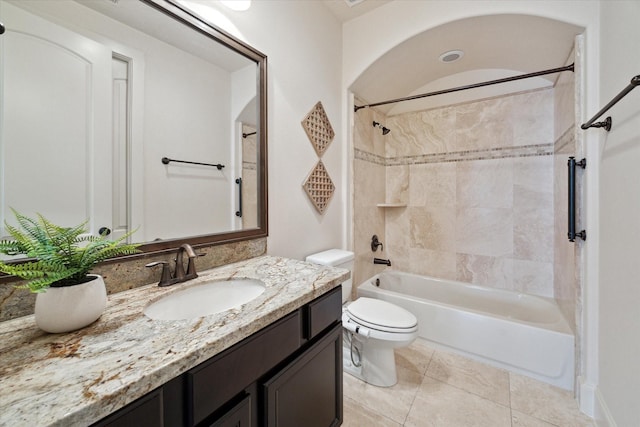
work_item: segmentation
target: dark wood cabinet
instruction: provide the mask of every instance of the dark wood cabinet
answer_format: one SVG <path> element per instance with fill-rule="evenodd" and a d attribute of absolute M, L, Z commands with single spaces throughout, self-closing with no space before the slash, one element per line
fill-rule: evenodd
<path fill-rule="evenodd" d="M 299 311 L 295 311 L 218 355 L 190 370 L 185 374 L 186 380 L 187 426 L 198 425 L 209 418 L 212 413 L 236 396 L 296 351 L 301 346 L 301 315 Z"/>
<path fill-rule="evenodd" d="M 198 427 L 202 426 L 229 427 L 338 427 L 342 422 L 342 356 L 341 287 L 338 287 L 273 323 L 228 349 L 206 361 L 95 424 L 101 427 L 137 426 L 146 427 Z"/>
<path fill-rule="evenodd" d="M 237 405 L 233 406 L 231 410 L 227 412 L 211 424 L 210 427 L 252 427 L 252 402 L 251 395 L 246 395 Z"/>
<path fill-rule="evenodd" d="M 144 427 L 151 427 L 164 426 L 163 407 L 163 400 L 162 387 L 154 391 L 149 393 L 116 412 L 112 414 L 95 424 L 94 427 L 129 427 L 133 426 Z"/>
<path fill-rule="evenodd" d="M 340 426 L 342 419 L 342 376 L 335 373 L 342 372 L 342 328 L 339 323 L 305 352 L 292 361 L 263 385 L 265 415 L 266 427 L 317 427 Z"/>

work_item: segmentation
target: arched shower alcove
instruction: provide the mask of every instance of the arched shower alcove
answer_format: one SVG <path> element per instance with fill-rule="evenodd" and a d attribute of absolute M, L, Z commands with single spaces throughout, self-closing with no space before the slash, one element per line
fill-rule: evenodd
<path fill-rule="evenodd" d="M 353 165 L 352 232 L 356 261 L 354 280 L 357 284 L 379 272 L 381 267 L 372 263 L 371 235 L 384 236 L 385 258 L 389 258 L 397 270 L 554 298 L 579 340 L 581 327 L 575 312 L 581 293 L 576 273 L 577 256 L 575 246 L 566 240 L 566 165 L 567 157 L 575 155 L 579 137 L 575 131 L 577 96 L 582 67 L 580 63 L 583 27 L 540 16 L 507 13 L 460 18 L 425 30 L 402 41 L 377 57 L 349 86 L 356 106 L 565 66 L 576 62 L 576 72 L 565 72 L 372 108 L 363 108 L 353 112 Z M 464 53 L 458 61 L 447 63 L 438 60 L 442 54 L 453 49 Z M 375 121 L 391 130 L 385 135 L 371 123 Z"/>

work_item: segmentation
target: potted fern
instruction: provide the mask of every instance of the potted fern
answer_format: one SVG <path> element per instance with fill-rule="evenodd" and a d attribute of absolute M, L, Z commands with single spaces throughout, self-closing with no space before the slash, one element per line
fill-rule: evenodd
<path fill-rule="evenodd" d="M 36 323 L 42 330 L 54 333 L 67 332 L 81 328 L 92 323 L 100 317 L 106 307 L 107 297 L 104 281 L 101 276 L 88 273 L 96 264 L 110 257 L 138 252 L 137 244 L 122 244 L 131 232 L 115 240 L 108 240 L 105 235 L 97 236 L 88 234 L 86 229 L 87 221 L 75 227 L 63 227 L 54 224 L 38 213 L 36 219 L 27 217 L 13 210 L 19 226 L 15 227 L 5 223 L 7 229 L 12 239 L 0 239 L 0 253 L 8 255 L 25 255 L 29 258 L 26 262 L 12 263 L 0 262 L 0 271 L 27 280 L 27 283 L 16 286 L 36 293 L 35 315 Z"/>

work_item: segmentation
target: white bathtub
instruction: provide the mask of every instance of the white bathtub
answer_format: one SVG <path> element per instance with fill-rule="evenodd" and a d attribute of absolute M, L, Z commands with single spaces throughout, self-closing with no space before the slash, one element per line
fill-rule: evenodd
<path fill-rule="evenodd" d="M 385 300 L 405 308 L 416 316 L 418 320 L 420 338 L 490 364 L 514 371 L 569 390 L 574 387 L 574 336 L 555 302 L 551 299 L 504 290 L 433 278 L 400 272 L 389 271 L 377 275 L 361 284 L 357 290 L 357 295 Z"/>

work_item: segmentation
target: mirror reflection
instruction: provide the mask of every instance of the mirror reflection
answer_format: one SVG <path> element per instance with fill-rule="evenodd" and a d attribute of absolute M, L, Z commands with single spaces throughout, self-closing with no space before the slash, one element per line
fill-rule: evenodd
<path fill-rule="evenodd" d="M 14 223 L 11 207 L 30 217 L 38 212 L 60 225 L 77 225 L 88 218 L 92 234 L 106 226 L 115 238 L 137 227 L 133 241 L 146 242 L 260 229 L 260 158 L 259 63 L 139 0 L 20 1 L 0 0 L 0 17 L 7 30 L 0 38 L 0 61 L 2 98 L 0 107 L 1 223 L 0 235 L 5 235 L 4 222 Z"/>

